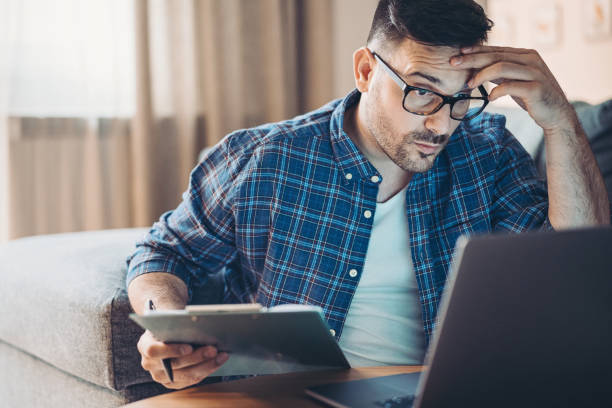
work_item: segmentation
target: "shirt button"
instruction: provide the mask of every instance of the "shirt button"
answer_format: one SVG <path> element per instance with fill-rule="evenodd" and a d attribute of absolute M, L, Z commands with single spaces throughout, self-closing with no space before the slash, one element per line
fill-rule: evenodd
<path fill-rule="evenodd" d="M 371 181 L 374 183 L 378 183 L 380 181 L 380 177 L 376 175 L 375 175 L 371 177 Z"/>
<path fill-rule="evenodd" d="M 349 276 L 353 278 L 357 276 L 358 275 L 358 271 L 355 269 L 351 269 L 349 272 Z"/>
<path fill-rule="evenodd" d="M 335 337 L 336 335 L 336 333 L 334 329 L 330 329 L 330 331 L 331 335 Z"/>
<path fill-rule="evenodd" d="M 365 218 L 369 219 L 370 218 L 372 217 L 372 212 L 369 210 L 365 210 L 363 214 Z"/>
<path fill-rule="evenodd" d="M 351 180 L 353 176 L 352 175 L 351 173 L 347 173 L 346 172 L 345 177 L 347 180 Z"/>

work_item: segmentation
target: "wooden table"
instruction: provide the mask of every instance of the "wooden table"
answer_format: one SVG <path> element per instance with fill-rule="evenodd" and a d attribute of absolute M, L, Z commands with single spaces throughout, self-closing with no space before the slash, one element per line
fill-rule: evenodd
<path fill-rule="evenodd" d="M 241 380 L 198 386 L 157 396 L 132 403 L 125 406 L 131 408 L 151 408 L 170 407 L 175 408 L 198 407 L 224 408 L 229 407 L 321 407 L 321 405 L 307 397 L 303 391 L 305 387 L 320 384 L 389 375 L 422 371 L 422 366 L 386 366 L 384 367 L 374 367 L 354 368 L 346 370 L 339 370 L 260 376 Z"/>

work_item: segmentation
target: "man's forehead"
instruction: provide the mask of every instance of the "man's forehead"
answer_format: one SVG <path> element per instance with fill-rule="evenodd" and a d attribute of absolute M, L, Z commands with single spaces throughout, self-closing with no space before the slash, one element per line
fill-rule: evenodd
<path fill-rule="evenodd" d="M 398 54 L 408 56 L 414 58 L 422 58 L 435 63 L 443 64 L 448 62 L 449 58 L 460 53 L 460 49 L 458 47 L 426 45 L 410 39 L 406 39 L 399 43 L 397 48 Z"/>
<path fill-rule="evenodd" d="M 395 50 L 393 58 L 396 66 L 400 74 L 405 78 L 410 76 L 415 73 L 424 75 L 418 77 L 425 78 L 430 77 L 428 81 L 443 88 L 450 88 L 463 87 L 471 73 L 471 70 L 465 69 L 460 69 L 450 64 L 450 57 L 460 54 L 460 48 L 444 46 L 435 46 L 425 45 L 412 40 L 406 39 Z M 440 80 L 435 82 L 434 78 Z"/>

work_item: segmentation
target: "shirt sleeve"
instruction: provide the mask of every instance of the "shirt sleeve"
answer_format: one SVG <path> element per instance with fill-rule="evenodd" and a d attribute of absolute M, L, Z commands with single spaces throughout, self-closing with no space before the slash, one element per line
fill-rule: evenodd
<path fill-rule="evenodd" d="M 126 286 L 139 275 L 154 272 L 164 272 L 173 274 L 183 280 L 189 289 L 189 300 L 192 295 L 192 282 L 195 278 L 199 284 L 205 284 L 207 277 L 223 268 L 235 258 L 237 253 L 234 236 L 234 220 L 232 208 L 238 178 L 248 157 L 238 152 L 232 152 L 229 148 L 229 137 L 214 147 L 198 166 L 191 172 L 188 190 L 182 196 L 183 200 L 177 208 L 162 215 L 142 240 L 137 242 L 135 252 L 127 259 L 128 269 L 126 280 Z"/>
<path fill-rule="evenodd" d="M 505 129 L 497 162 L 495 191 L 493 200 L 492 217 L 493 231 L 502 231 L 518 233 L 530 230 L 554 230 L 548 218 L 548 195 L 545 180 L 538 173 L 534 162 L 531 157 L 509 131 Z"/>

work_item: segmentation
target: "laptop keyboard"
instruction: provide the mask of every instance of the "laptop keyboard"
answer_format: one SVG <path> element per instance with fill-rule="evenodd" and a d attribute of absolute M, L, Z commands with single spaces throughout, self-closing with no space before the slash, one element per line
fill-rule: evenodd
<path fill-rule="evenodd" d="M 413 396 L 405 396 L 401 397 L 395 397 L 385 400 L 375 402 L 376 405 L 385 408 L 408 408 L 412 407 L 415 397 Z"/>

